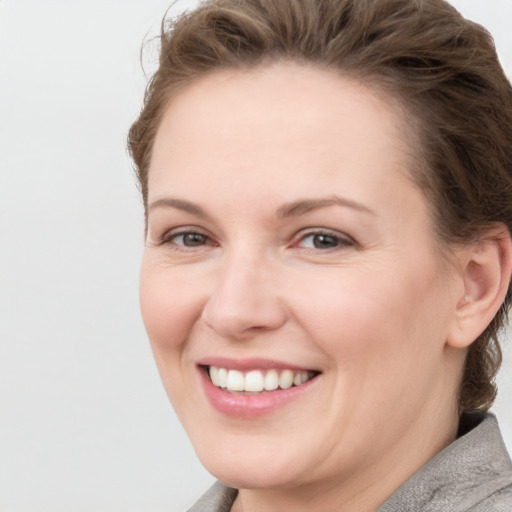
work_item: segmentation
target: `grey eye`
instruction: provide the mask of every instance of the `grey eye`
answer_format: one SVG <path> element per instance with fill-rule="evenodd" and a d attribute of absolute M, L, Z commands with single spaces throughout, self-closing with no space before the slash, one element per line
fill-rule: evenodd
<path fill-rule="evenodd" d="M 338 246 L 340 242 L 338 238 L 331 236 L 323 234 L 317 235 L 312 235 L 313 242 L 313 246 L 318 249 L 332 248 Z"/>
<path fill-rule="evenodd" d="M 331 235 L 319 233 L 315 234 L 314 233 L 306 236 L 301 240 L 300 245 L 301 247 L 313 249 L 329 249 L 334 248 L 340 245 L 342 241 L 338 237 Z"/>
<path fill-rule="evenodd" d="M 200 233 L 190 232 L 188 233 L 182 233 L 173 237 L 172 241 L 178 245 L 182 245 L 188 247 L 194 247 L 201 246 L 206 244 L 208 240 L 207 236 Z"/>

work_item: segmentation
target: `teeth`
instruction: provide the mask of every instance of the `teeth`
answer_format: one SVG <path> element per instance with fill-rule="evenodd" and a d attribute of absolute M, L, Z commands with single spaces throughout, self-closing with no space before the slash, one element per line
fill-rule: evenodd
<path fill-rule="evenodd" d="M 281 374 L 279 378 L 279 387 L 283 389 L 287 389 L 291 387 L 293 384 L 294 379 L 294 375 L 292 371 L 290 370 L 284 370 Z"/>
<path fill-rule="evenodd" d="M 276 390 L 279 386 L 279 376 L 277 371 L 275 370 L 268 370 L 265 376 L 264 383 L 264 389 L 268 391 Z"/>
<path fill-rule="evenodd" d="M 210 377 L 214 385 L 220 387 L 227 388 L 227 370 L 223 368 L 212 367 L 210 369 Z"/>
<path fill-rule="evenodd" d="M 209 369 L 209 374 L 212 382 L 215 386 L 235 392 L 251 392 L 272 391 L 278 388 L 287 389 L 293 386 L 298 386 L 306 382 L 312 378 L 313 374 L 307 371 L 278 370 L 272 369 L 266 371 L 256 370 L 252 370 L 246 373 L 236 370 L 229 370 L 222 368 L 211 366 Z"/>
<path fill-rule="evenodd" d="M 245 387 L 244 376 L 242 372 L 235 370 L 230 370 L 227 375 L 227 384 L 226 386 L 228 390 L 233 391 L 245 391 Z"/>
<path fill-rule="evenodd" d="M 218 376 L 219 372 L 219 368 L 211 366 L 209 370 L 209 375 L 211 380 L 214 385 L 220 387 L 219 379 Z"/>
<path fill-rule="evenodd" d="M 307 371 L 302 371 L 302 372 L 295 374 L 293 384 L 297 386 L 309 380 L 309 376 Z"/>
<path fill-rule="evenodd" d="M 246 375 L 244 383 L 245 385 L 245 391 L 258 392 L 264 390 L 264 378 L 262 372 L 258 371 L 259 370 L 249 371 Z"/>

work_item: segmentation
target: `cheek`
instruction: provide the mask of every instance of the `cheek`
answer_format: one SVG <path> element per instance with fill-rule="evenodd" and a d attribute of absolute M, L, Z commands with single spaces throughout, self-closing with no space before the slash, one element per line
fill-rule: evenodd
<path fill-rule="evenodd" d="M 143 261 L 140 279 L 140 298 L 141 312 L 156 364 L 163 384 L 168 396 L 180 418 L 186 404 L 192 403 L 197 398 L 192 394 L 193 387 L 190 382 L 190 374 L 185 371 L 190 336 L 201 313 L 200 290 L 194 281 L 186 278 L 186 273 L 165 265 L 158 265 L 151 262 Z"/>
<path fill-rule="evenodd" d="M 443 295 L 435 284 L 437 274 L 427 267 L 417 268 L 411 266 L 408 272 L 399 269 L 383 268 L 375 265 L 371 271 L 348 269 L 336 269 L 328 275 L 321 276 L 317 275 L 311 281 L 303 279 L 301 283 L 302 290 L 294 289 L 293 297 L 307 297 L 307 301 L 295 301 L 295 311 L 317 343 L 338 364 L 353 368 L 355 361 L 360 360 L 362 365 L 370 366 L 374 361 L 379 368 L 392 359 L 398 363 L 401 359 L 419 357 L 418 352 L 428 352 L 430 348 L 424 339 L 437 340 L 442 344 L 445 325 L 443 314 Z"/>
<path fill-rule="evenodd" d="M 185 343 L 188 335 L 201 312 L 199 293 L 197 289 L 197 284 L 185 278 L 185 274 L 171 268 L 165 268 L 143 261 L 140 279 L 140 303 L 143 320 L 148 336 L 154 351 L 168 352 L 181 348 Z"/>
<path fill-rule="evenodd" d="M 443 354 L 445 325 L 442 298 L 434 286 L 433 274 L 412 272 L 395 279 L 396 273 L 378 272 L 374 274 L 358 273 L 352 269 L 332 276 L 328 281 L 314 280 L 323 287 L 305 286 L 302 293 L 294 293 L 295 297 L 301 295 L 308 300 L 295 303 L 296 316 L 301 317 L 310 337 L 329 359 L 329 370 L 326 374 L 330 380 L 330 387 L 340 406 L 329 413 L 335 416 L 335 423 L 342 422 L 347 410 L 352 412 L 356 431 L 368 424 L 379 423 L 375 418 L 382 418 L 381 424 L 392 423 L 397 419 L 389 417 L 389 412 L 410 421 L 428 399 L 439 376 Z"/>

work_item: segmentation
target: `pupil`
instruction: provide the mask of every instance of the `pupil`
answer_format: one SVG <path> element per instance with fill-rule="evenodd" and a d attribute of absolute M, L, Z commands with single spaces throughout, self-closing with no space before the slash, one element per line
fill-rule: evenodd
<path fill-rule="evenodd" d="M 190 233 L 184 235 L 183 242 L 185 246 L 198 246 L 204 244 L 205 240 L 205 236 L 197 233 Z"/>
<path fill-rule="evenodd" d="M 331 236 L 327 235 L 316 235 L 313 242 L 315 247 L 320 249 L 323 248 L 328 248 L 335 247 L 339 244 L 338 243 L 337 239 Z"/>

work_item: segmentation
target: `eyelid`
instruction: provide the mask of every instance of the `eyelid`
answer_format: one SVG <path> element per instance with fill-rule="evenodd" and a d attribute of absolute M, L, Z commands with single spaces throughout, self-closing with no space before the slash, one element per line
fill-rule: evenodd
<path fill-rule="evenodd" d="M 212 246 L 216 245 L 213 237 L 205 230 L 197 226 L 189 225 L 172 228 L 166 231 L 158 238 L 158 243 L 161 245 L 168 244 L 172 244 L 172 239 L 181 235 L 181 236 L 189 234 L 198 234 L 205 237 L 208 241 L 204 245 L 208 246 Z M 180 247 L 187 247 L 177 244 L 173 244 Z M 193 249 L 193 247 L 189 247 L 186 249 Z"/>
<path fill-rule="evenodd" d="M 351 246 L 358 245 L 354 238 L 344 233 L 332 229 L 317 227 L 309 227 L 301 230 L 294 235 L 289 247 L 307 250 L 313 250 L 321 252 L 326 252 L 339 250 Z M 190 247 L 180 244 L 173 244 L 172 239 L 181 235 L 192 234 L 198 234 L 206 238 L 206 243 L 195 247 L 214 246 L 219 245 L 208 231 L 195 225 L 186 225 L 172 228 L 165 231 L 154 241 L 159 245 L 163 245 L 167 244 L 182 248 L 182 250 L 194 250 L 194 247 Z M 308 237 L 314 236 L 322 235 L 331 237 L 339 241 L 338 245 L 329 249 L 313 249 L 305 247 L 300 247 L 299 244 Z"/>
<path fill-rule="evenodd" d="M 311 236 L 322 235 L 328 236 L 338 240 L 340 242 L 339 246 L 331 248 L 333 251 L 337 249 L 356 245 L 357 242 L 350 236 L 335 230 L 324 228 L 310 227 L 312 228 L 306 228 L 297 233 L 294 238 L 291 245 L 299 248 L 298 244 L 305 239 Z M 314 249 L 321 252 L 328 252 L 330 249 Z M 307 250 L 310 248 L 303 248 Z"/>

